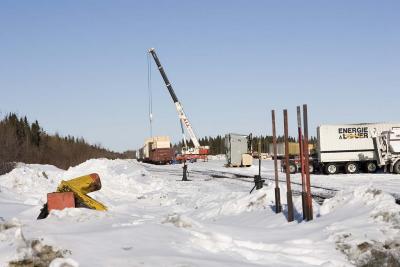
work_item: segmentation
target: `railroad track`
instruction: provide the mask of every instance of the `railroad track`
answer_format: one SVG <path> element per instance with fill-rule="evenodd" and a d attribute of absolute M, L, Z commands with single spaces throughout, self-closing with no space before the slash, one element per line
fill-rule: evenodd
<path fill-rule="evenodd" d="M 210 176 L 214 178 L 232 179 L 239 180 L 249 183 L 254 183 L 253 180 L 248 179 L 254 179 L 254 176 L 236 173 L 217 171 L 200 171 L 192 170 L 192 172 L 198 173 L 203 175 L 206 173 Z M 322 204 L 324 200 L 334 197 L 337 192 L 341 190 L 338 189 L 325 187 L 315 185 L 311 185 L 312 190 L 311 194 L 314 200 L 320 204 Z M 302 183 L 291 181 L 291 185 L 293 185 L 296 187 L 300 187 L 300 190 L 291 188 L 293 193 L 295 196 L 303 194 L 301 192 Z M 396 204 L 400 205 L 400 194 L 390 193 L 395 199 Z M 275 178 L 263 177 L 264 180 L 275 181 Z M 286 184 L 286 180 L 278 179 L 279 182 Z"/>
<path fill-rule="evenodd" d="M 314 200 L 320 204 L 322 204 L 325 199 L 331 198 L 335 195 L 338 190 L 337 189 L 327 188 L 319 186 L 313 186 L 311 185 L 312 190 L 311 195 Z M 238 174 L 232 174 L 236 177 L 233 178 L 220 175 L 210 175 L 215 178 L 232 179 L 238 179 L 245 182 L 254 184 L 253 180 L 248 180 L 250 179 L 254 179 L 254 177 L 253 176 Z M 297 196 L 301 196 L 303 194 L 302 193 L 301 189 L 296 189 L 298 188 L 293 189 L 292 187 L 292 191 L 293 195 Z M 296 187 L 302 187 L 301 183 L 296 182 L 292 182 L 290 183 Z M 264 180 L 275 181 L 275 179 L 266 177 L 263 177 Z M 286 185 L 286 181 L 280 180 L 281 179 L 277 180 L 281 183 L 285 183 Z"/>
<path fill-rule="evenodd" d="M 188 174 L 196 174 L 202 176 L 209 177 L 217 179 L 231 179 L 237 181 L 254 184 L 253 180 L 254 176 L 244 174 L 228 172 L 221 171 L 205 170 L 190 170 Z M 311 185 L 312 191 L 312 196 L 314 200 L 320 204 L 322 204 L 324 200 L 334 197 L 339 190 L 334 188 L 329 188 L 315 185 Z M 151 172 L 166 173 L 173 175 L 182 176 L 182 171 L 178 169 L 176 170 L 167 170 L 155 167 L 148 164 L 143 164 L 144 167 Z M 301 195 L 301 183 L 292 181 L 291 183 L 293 186 L 292 191 L 294 195 Z M 392 193 L 391 195 L 395 198 L 396 203 L 400 205 L 400 194 L 396 194 Z M 274 178 L 267 177 L 263 177 L 264 180 L 275 181 Z M 286 184 L 286 180 L 278 179 L 280 183 Z"/>
<path fill-rule="evenodd" d="M 254 176 L 247 175 L 228 172 L 217 171 L 207 170 L 190 170 L 188 175 L 192 174 L 219 179 L 229 179 L 242 182 L 254 184 L 253 180 Z M 326 199 L 331 198 L 335 195 L 338 190 L 337 189 L 321 187 L 322 186 L 312 186 L 310 187 L 314 189 L 311 194 L 314 200 L 320 204 Z M 146 169 L 151 172 L 166 173 L 173 175 L 181 176 L 182 172 L 179 170 L 167 170 L 147 165 L 143 165 Z M 291 190 L 296 197 L 302 194 L 301 189 L 301 183 L 295 182 L 290 183 L 295 187 Z M 273 178 L 263 177 L 264 180 L 276 181 Z M 279 179 L 279 182 L 286 184 L 286 180 Z"/>

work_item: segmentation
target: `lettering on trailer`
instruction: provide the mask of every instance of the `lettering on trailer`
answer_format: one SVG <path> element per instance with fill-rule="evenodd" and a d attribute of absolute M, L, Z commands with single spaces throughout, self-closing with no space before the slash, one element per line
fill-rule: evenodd
<path fill-rule="evenodd" d="M 368 127 L 350 127 L 346 128 L 340 128 L 338 129 L 339 139 L 358 139 L 369 138 L 369 134 Z"/>

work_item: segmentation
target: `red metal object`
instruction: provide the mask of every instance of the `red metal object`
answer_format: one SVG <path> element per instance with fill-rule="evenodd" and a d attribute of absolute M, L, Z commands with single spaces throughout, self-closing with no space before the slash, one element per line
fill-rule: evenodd
<path fill-rule="evenodd" d="M 304 146 L 305 168 L 306 183 L 307 199 L 307 220 L 313 220 L 313 213 L 312 200 L 310 182 L 309 163 L 308 134 L 308 113 L 307 106 L 305 103 L 303 106 L 303 110 L 304 130 Z"/>
<path fill-rule="evenodd" d="M 97 173 L 93 173 L 89 175 L 93 180 L 96 185 L 98 185 L 99 189 L 101 189 L 101 181 L 99 175 Z"/>
<path fill-rule="evenodd" d="M 199 152 L 199 154 L 203 156 L 205 156 L 209 154 L 209 149 L 203 149 L 205 148 L 201 149 L 200 147 Z"/>
<path fill-rule="evenodd" d="M 286 170 L 287 195 L 288 217 L 287 218 L 288 222 L 292 222 L 294 220 L 293 201 L 291 187 L 290 175 L 289 164 L 289 154 L 288 133 L 288 114 L 286 108 L 283 112 L 284 116 L 284 128 L 285 148 L 285 163 L 287 167 L 285 168 Z"/>
<path fill-rule="evenodd" d="M 173 150 L 170 148 L 158 148 L 150 151 L 149 160 L 154 163 L 165 164 L 172 162 L 173 158 Z"/>
<path fill-rule="evenodd" d="M 73 192 L 57 192 L 53 193 L 48 193 L 47 195 L 47 199 L 48 211 L 55 210 L 62 210 L 65 208 L 74 208 L 75 206 L 75 200 Z"/>
<path fill-rule="evenodd" d="M 188 161 L 196 160 L 198 159 L 207 160 L 207 155 L 190 154 L 183 155 L 181 154 L 179 155 L 177 155 L 175 159 L 176 160 L 179 162 Z"/>
<path fill-rule="evenodd" d="M 275 110 L 272 110 L 271 115 L 272 113 L 272 122 L 273 140 L 273 144 L 274 160 L 275 188 L 275 209 L 276 213 L 280 213 L 282 210 L 281 202 L 280 197 L 280 192 L 278 174 L 278 170 L 277 155 L 277 151 L 276 132 L 275 113 Z"/>
<path fill-rule="evenodd" d="M 302 201 L 303 219 L 307 219 L 308 209 L 307 201 L 306 184 L 305 176 L 306 170 L 305 172 L 304 152 L 303 135 L 302 131 L 301 118 L 301 107 L 297 105 L 297 112 L 298 132 L 299 150 L 300 166 L 301 170 L 302 190 Z M 295 164 L 299 163 L 295 160 Z"/>

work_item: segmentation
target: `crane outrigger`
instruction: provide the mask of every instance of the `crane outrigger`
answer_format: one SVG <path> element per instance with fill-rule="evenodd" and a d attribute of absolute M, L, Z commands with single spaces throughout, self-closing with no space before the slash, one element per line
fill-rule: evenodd
<path fill-rule="evenodd" d="M 194 159 L 201 158 L 205 159 L 208 154 L 209 150 L 209 146 L 201 146 L 195 134 L 191 124 L 184 111 L 182 105 L 178 99 L 168 78 L 159 60 L 154 48 L 150 48 L 149 52 L 152 56 L 165 83 L 165 84 L 174 103 L 179 116 L 182 131 L 184 144 L 184 148 L 182 149 L 182 153 L 183 159 L 188 160 Z M 184 131 L 184 126 L 189 135 L 194 147 L 189 149 L 186 138 Z"/>

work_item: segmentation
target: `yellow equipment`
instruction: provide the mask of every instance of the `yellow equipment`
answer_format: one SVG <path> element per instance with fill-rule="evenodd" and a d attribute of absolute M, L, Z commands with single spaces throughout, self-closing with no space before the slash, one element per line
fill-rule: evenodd
<path fill-rule="evenodd" d="M 83 207 L 97 210 L 102 211 L 106 211 L 107 207 L 101 203 L 95 200 L 86 194 L 102 189 L 101 188 L 101 183 L 99 175 L 95 173 L 75 178 L 71 180 L 65 181 L 63 180 L 57 188 L 57 191 L 52 193 L 48 193 L 47 198 L 47 203 L 43 207 L 37 219 L 42 219 L 47 217 L 50 210 L 56 209 L 57 210 L 61 210 L 65 208 L 76 207 Z"/>
<path fill-rule="evenodd" d="M 75 202 L 77 207 L 83 206 L 92 209 L 104 211 L 107 210 L 107 207 L 101 203 L 86 195 L 88 193 L 96 191 L 101 189 L 101 182 L 98 174 L 94 173 L 93 174 L 82 176 L 71 180 L 65 181 L 61 181 L 61 182 L 57 189 L 57 192 L 74 192 Z"/>

